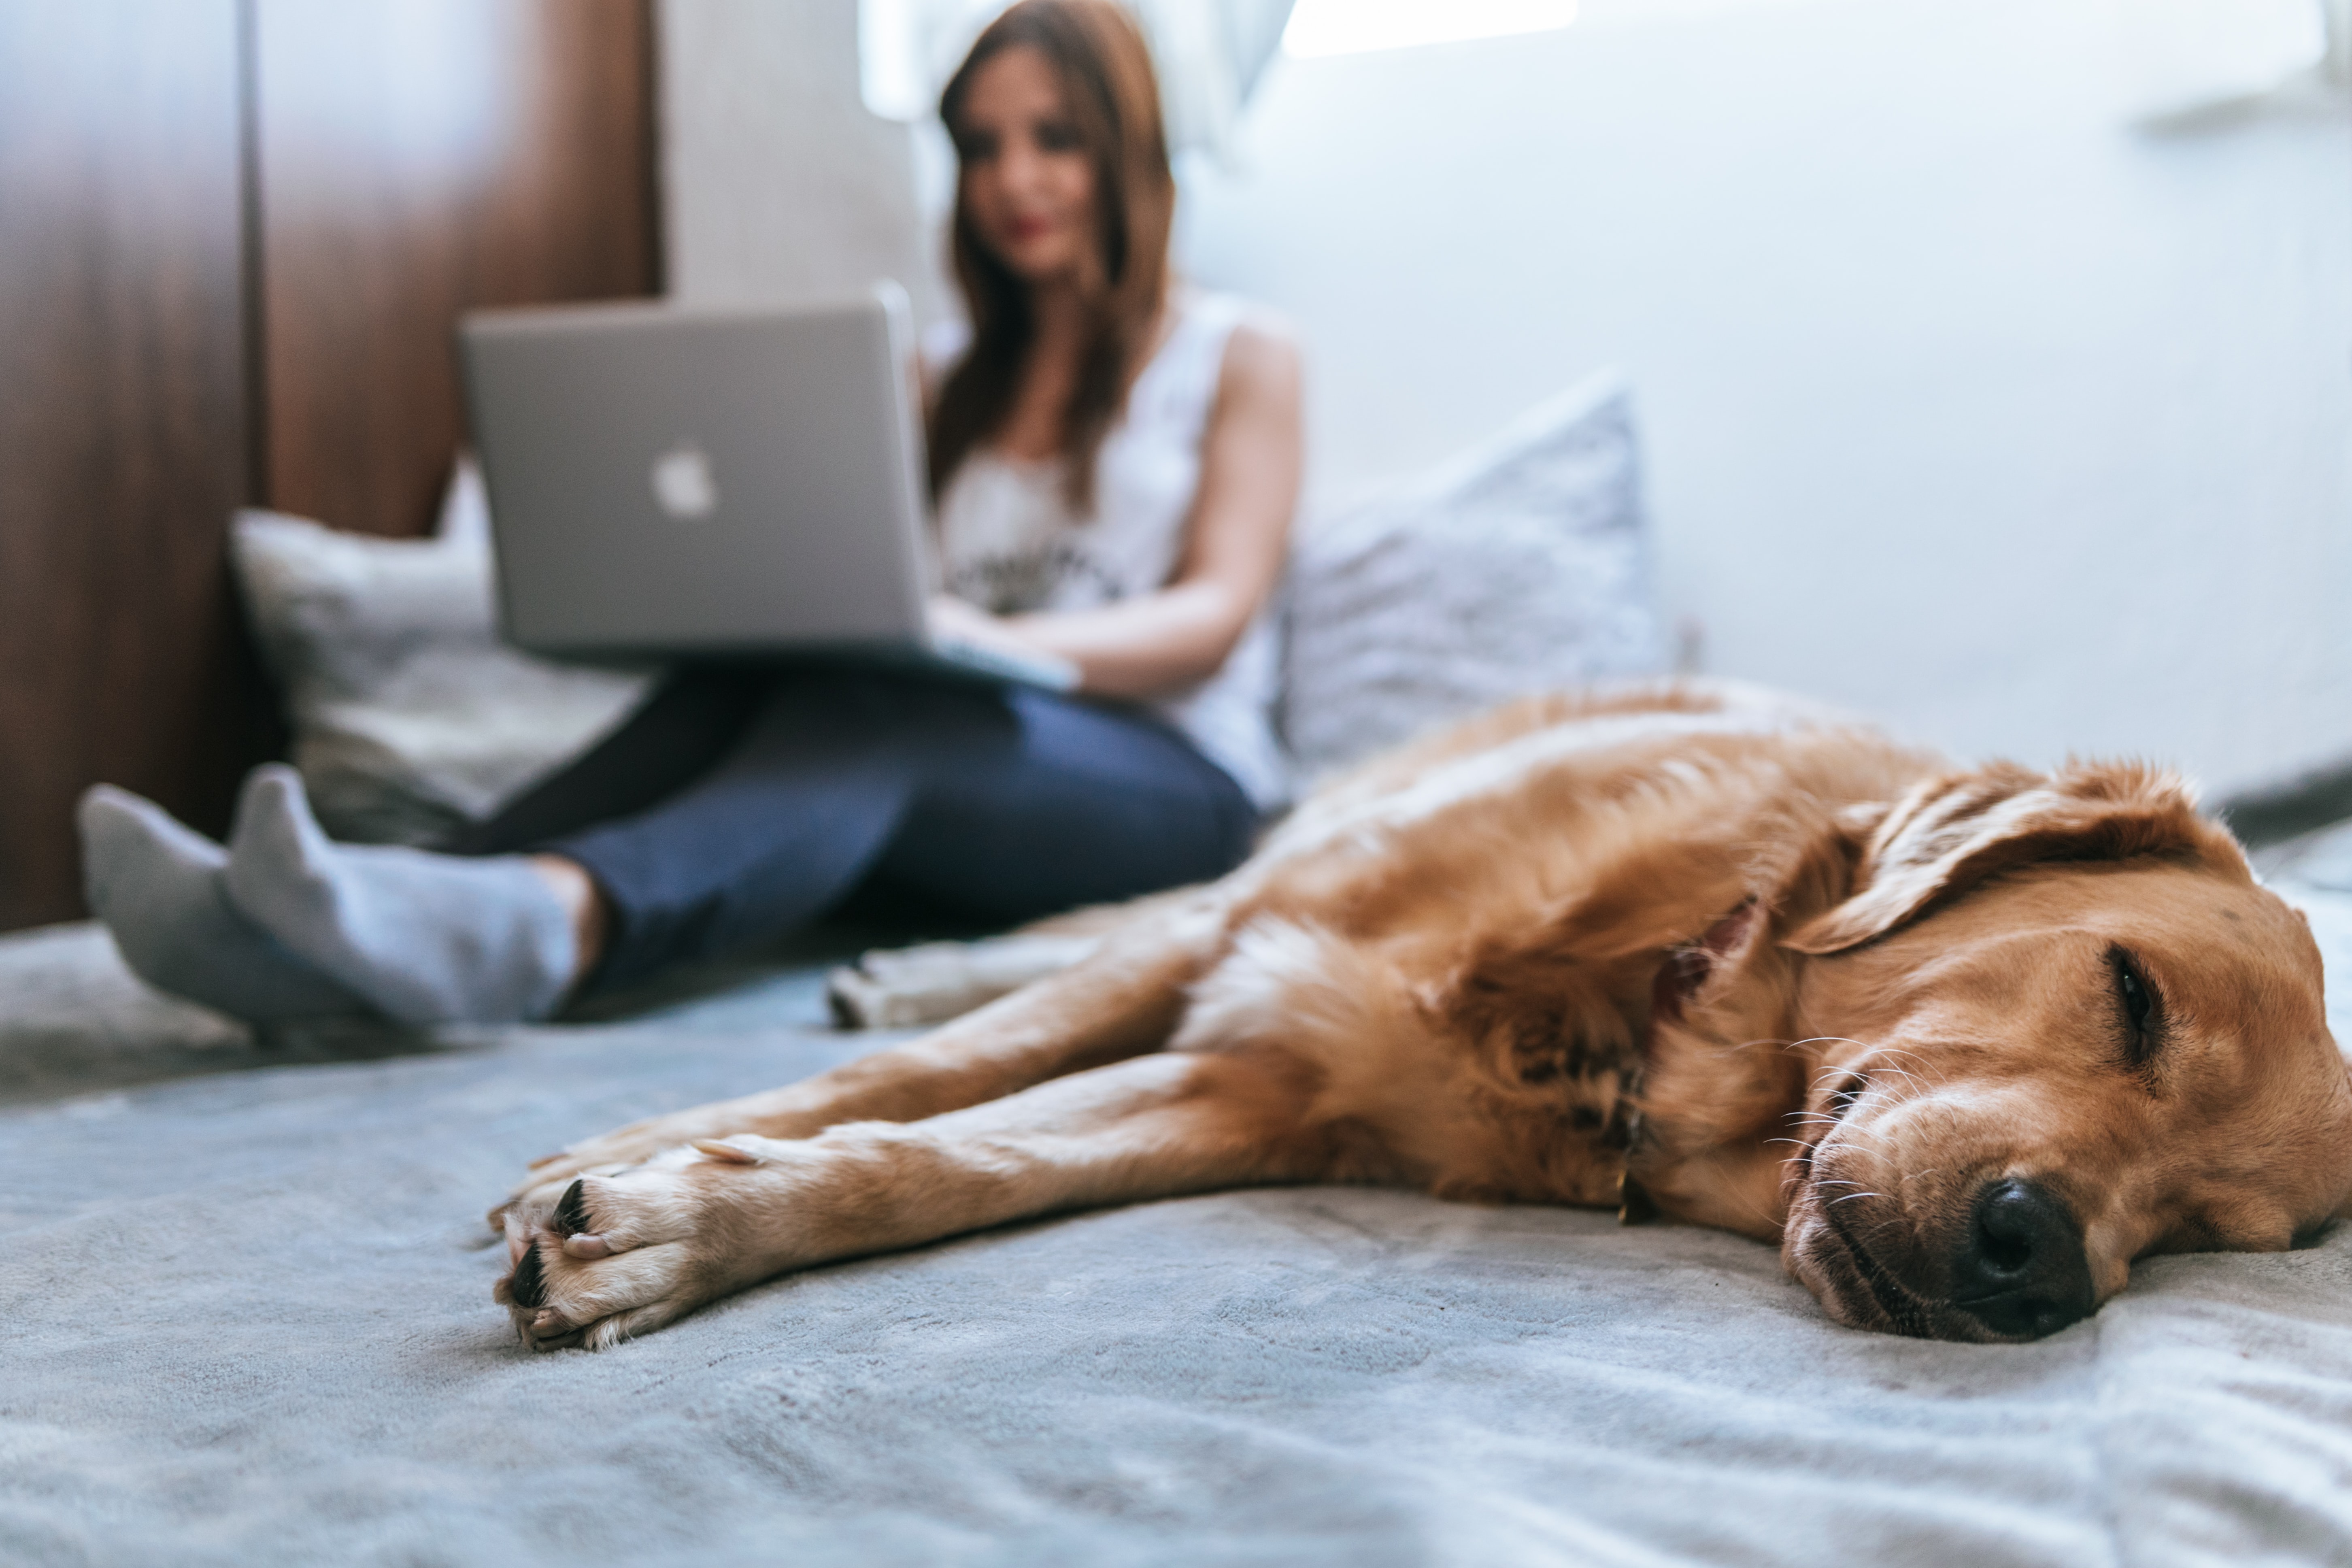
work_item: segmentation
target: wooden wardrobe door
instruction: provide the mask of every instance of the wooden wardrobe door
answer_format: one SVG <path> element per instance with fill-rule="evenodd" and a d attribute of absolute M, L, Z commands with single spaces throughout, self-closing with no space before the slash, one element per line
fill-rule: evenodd
<path fill-rule="evenodd" d="M 82 909 L 71 803 L 88 784 L 108 781 L 147 794 L 201 829 L 222 831 L 237 778 L 268 751 L 272 718 L 235 608 L 224 550 L 231 510 L 252 500 L 378 533 L 423 532 L 461 430 L 450 330 L 469 305 L 641 294 L 658 288 L 650 0 L 0 0 L 0 930 L 71 917 Z"/>
<path fill-rule="evenodd" d="M 236 0 L 0 0 L 0 930 L 71 917 L 81 909 L 72 803 L 88 783 L 107 779 L 149 794 L 182 815 L 216 825 L 251 737 L 224 544 L 230 510 L 246 496 L 247 460 L 240 281 L 239 31 Z"/>
<path fill-rule="evenodd" d="M 477 305 L 646 294 L 658 288 L 653 132 L 651 16 L 646 0 L 256 0 L 260 256 L 264 318 L 268 502 L 347 529 L 393 535 L 425 532 L 463 425 L 451 331 L 459 311 Z"/>

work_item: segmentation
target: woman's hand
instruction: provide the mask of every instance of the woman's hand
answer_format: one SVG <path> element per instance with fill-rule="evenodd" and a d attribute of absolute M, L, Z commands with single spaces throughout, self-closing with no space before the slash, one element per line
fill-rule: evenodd
<path fill-rule="evenodd" d="M 927 622 L 932 637 L 937 641 L 958 642 L 1017 657 L 1034 658 L 1051 652 L 1022 635 L 1021 623 L 990 614 L 951 595 L 932 595 L 927 605 Z"/>
<path fill-rule="evenodd" d="M 926 605 L 928 628 L 934 640 L 975 642 L 996 647 L 995 635 L 1002 623 L 996 617 L 952 595 L 936 593 L 929 597 Z"/>

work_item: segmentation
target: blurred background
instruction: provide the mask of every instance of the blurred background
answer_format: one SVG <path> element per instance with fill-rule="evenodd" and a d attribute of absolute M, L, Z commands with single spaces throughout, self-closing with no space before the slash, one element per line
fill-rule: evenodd
<path fill-rule="evenodd" d="M 1307 525 L 1486 437 L 1520 411 L 1605 365 L 1623 371 L 1637 397 L 1661 604 L 1693 666 L 1838 700 L 1963 756 L 2130 752 L 2179 763 L 2223 795 L 2352 776 L 2352 116 L 2343 0 L 1161 0 L 1145 6 L 1182 138 L 1179 254 L 1189 275 L 1284 310 L 1308 349 L 1313 468 Z M 76 913 L 70 799 L 98 777 L 139 788 L 215 829 L 242 767 L 284 742 L 222 563 L 228 510 L 262 503 L 375 535 L 423 534 L 460 432 L 447 323 L 470 304 L 667 292 L 692 303 L 813 298 L 899 276 L 932 321 L 953 306 L 937 264 L 950 160 L 926 109 L 942 69 L 993 7 L 970 0 L 0 0 L 0 926 Z"/>

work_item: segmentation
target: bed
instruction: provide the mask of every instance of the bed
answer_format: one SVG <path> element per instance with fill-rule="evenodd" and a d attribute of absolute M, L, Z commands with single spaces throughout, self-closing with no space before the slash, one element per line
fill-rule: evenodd
<path fill-rule="evenodd" d="M 480 1215 L 529 1156 L 636 1114 L 793 1079 L 887 1041 L 827 1026 L 819 953 L 780 954 L 701 973 L 602 1021 L 416 1034 L 347 1025 L 266 1039 L 143 990 L 89 925 L 0 938 L 0 1560 L 12 1563 L 515 1563 L 682 1560 L 812 1563 L 2237 1563 L 2352 1561 L 2352 1226 L 2300 1253 L 2159 1258 L 2095 1318 L 2031 1346 L 1917 1342 L 1835 1327 L 1758 1243 L 1559 1208 L 1464 1206 L 1392 1192 L 1322 1188 L 1245 1191 L 1055 1219 L 772 1281 L 614 1352 L 531 1354 L 488 1298 L 499 1261 Z M 2352 973 L 2352 895 L 2300 888 L 2336 974 Z M 2330 997 L 2338 1037 L 2352 1040 L 2352 992 Z"/>

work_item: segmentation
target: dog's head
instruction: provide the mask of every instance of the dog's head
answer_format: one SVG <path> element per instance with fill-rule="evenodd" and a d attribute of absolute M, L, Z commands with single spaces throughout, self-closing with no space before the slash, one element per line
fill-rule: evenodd
<path fill-rule="evenodd" d="M 1784 1258 L 1837 1319 L 1852 1325 L 1961 1340 L 2029 1340 L 2079 1320 L 2124 1286 L 2133 1259 L 2157 1252 L 2285 1249 L 2319 1229 L 2352 1191 L 2352 1087 L 2324 1018 L 2321 961 L 2304 918 L 2255 884 L 2234 839 L 2201 817 L 2177 778 L 2134 765 L 2075 765 L 2050 776 L 2000 765 L 1927 781 L 1891 807 L 1850 816 L 1855 861 L 1846 897 L 1782 936 L 1780 946 L 1813 956 L 1794 971 L 1794 1017 L 1819 1037 L 1785 1186 Z"/>

